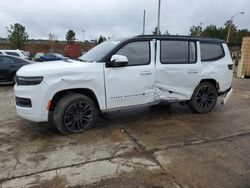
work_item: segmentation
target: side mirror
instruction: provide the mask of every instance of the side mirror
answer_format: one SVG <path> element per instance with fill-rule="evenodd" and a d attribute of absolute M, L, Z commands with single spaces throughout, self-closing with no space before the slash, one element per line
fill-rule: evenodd
<path fill-rule="evenodd" d="M 128 65 L 128 60 L 126 56 L 120 55 L 113 55 L 111 58 L 110 62 L 107 62 L 107 67 L 123 67 Z"/>

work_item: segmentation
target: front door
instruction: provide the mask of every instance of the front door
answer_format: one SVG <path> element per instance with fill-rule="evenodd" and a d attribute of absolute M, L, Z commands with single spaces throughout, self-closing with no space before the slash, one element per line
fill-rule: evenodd
<path fill-rule="evenodd" d="M 115 54 L 120 55 L 125 55 L 128 59 L 128 66 L 124 67 L 113 67 L 105 68 L 106 97 L 107 101 L 106 100 L 107 109 L 112 109 L 131 106 L 141 105 L 153 102 L 154 96 L 154 89 L 153 87 L 155 75 L 154 50 L 154 46 L 153 41 L 133 41 L 135 42 L 130 42 L 122 46 Z"/>

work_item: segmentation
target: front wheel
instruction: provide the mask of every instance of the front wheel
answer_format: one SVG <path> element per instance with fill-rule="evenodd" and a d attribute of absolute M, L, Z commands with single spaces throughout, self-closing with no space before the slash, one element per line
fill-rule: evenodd
<path fill-rule="evenodd" d="M 217 96 L 217 91 L 214 85 L 208 82 L 203 82 L 199 84 L 195 90 L 191 99 L 189 102 L 189 106 L 191 109 L 193 111 L 197 113 L 207 113 L 212 111 L 216 104 L 218 95 Z"/>
<path fill-rule="evenodd" d="M 98 112 L 95 104 L 93 100 L 86 96 L 79 94 L 72 94 L 66 96 L 60 100 L 58 104 L 57 104 L 53 113 L 53 122 L 57 129 L 63 134 L 78 133 L 83 132 L 93 126 L 97 118 Z"/>

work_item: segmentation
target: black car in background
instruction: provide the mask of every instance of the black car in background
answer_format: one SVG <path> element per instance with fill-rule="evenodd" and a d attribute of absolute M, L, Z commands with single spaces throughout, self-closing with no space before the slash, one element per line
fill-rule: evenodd
<path fill-rule="evenodd" d="M 17 57 L 6 55 L 0 55 L 0 83 L 6 82 L 10 82 L 15 83 L 15 75 L 18 69 L 19 69 L 23 66 L 32 63 L 28 60 L 22 59 Z"/>
<path fill-rule="evenodd" d="M 60 54 L 54 53 L 48 53 L 50 54 L 46 54 L 36 59 L 35 61 L 42 62 L 52 61 L 65 60 L 66 58 Z"/>

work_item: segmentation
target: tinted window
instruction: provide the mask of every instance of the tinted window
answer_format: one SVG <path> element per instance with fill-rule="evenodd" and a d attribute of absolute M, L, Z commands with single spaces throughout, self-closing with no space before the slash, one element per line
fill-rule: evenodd
<path fill-rule="evenodd" d="M 3 53 L 1 52 L 0 52 L 1 55 Z"/>
<path fill-rule="evenodd" d="M 165 41 L 161 41 L 161 58 L 160 56 L 161 63 L 166 64 L 176 64 L 195 63 L 196 61 L 196 47 L 195 42 L 183 41 L 179 41 L 167 40 Z"/>
<path fill-rule="evenodd" d="M 6 64 L 10 63 L 10 59 L 7 57 L 0 57 L 0 64 Z"/>
<path fill-rule="evenodd" d="M 26 64 L 27 64 L 27 61 L 19 58 L 13 58 L 13 60 L 15 63 Z"/>
<path fill-rule="evenodd" d="M 18 53 L 14 52 L 5 52 L 6 54 L 14 56 L 20 57 Z"/>
<path fill-rule="evenodd" d="M 144 42 L 132 42 L 128 44 L 127 44 L 119 50 L 116 54 L 121 55 L 123 55 L 127 57 L 128 59 L 128 65 L 145 65 L 150 63 L 150 49 L 149 42 L 145 41 L 146 42 L 142 41 Z"/>
<path fill-rule="evenodd" d="M 211 43 L 200 43 L 201 49 L 201 60 L 203 61 L 207 61 L 219 59 L 223 57 L 224 57 L 224 52 L 223 48 L 221 44 Z"/>

